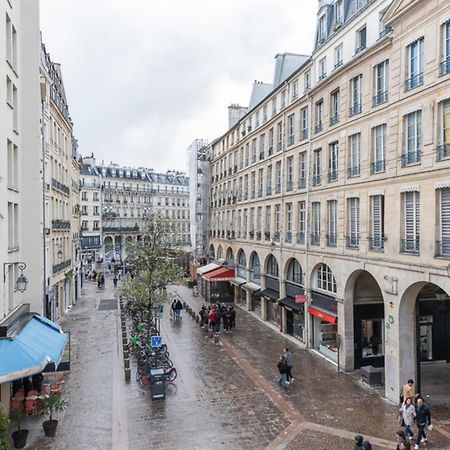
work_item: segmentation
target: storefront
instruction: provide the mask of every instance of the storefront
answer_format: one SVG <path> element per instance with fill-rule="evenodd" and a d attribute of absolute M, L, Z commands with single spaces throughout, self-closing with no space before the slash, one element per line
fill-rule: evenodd
<path fill-rule="evenodd" d="M 265 304 L 266 306 L 266 317 L 268 321 L 272 323 L 278 327 L 280 327 L 280 307 L 278 303 L 279 297 L 279 292 L 273 289 L 267 288 L 260 292 L 260 296 L 266 300 Z"/>
<path fill-rule="evenodd" d="M 242 285 L 246 283 L 245 279 L 238 276 L 231 279 L 230 279 L 229 283 L 231 284 L 234 289 L 234 301 L 238 304 L 245 307 L 246 305 L 246 292 L 243 288 L 242 290 Z"/>
<path fill-rule="evenodd" d="M 242 285 L 242 288 L 246 291 L 250 293 L 250 310 L 256 312 L 260 317 L 261 315 L 261 297 L 257 294 L 260 290 L 260 286 L 258 284 L 251 282 L 247 282 L 246 284 Z"/>
<path fill-rule="evenodd" d="M 229 281 L 235 277 L 235 272 L 234 268 L 220 267 L 210 271 L 209 271 L 202 276 L 202 280 L 206 283 L 205 288 L 205 299 L 213 303 L 230 303 L 234 302 L 234 288 L 230 285 Z"/>
<path fill-rule="evenodd" d="M 199 289 L 200 295 L 201 295 L 206 298 L 206 289 L 207 285 L 206 281 L 202 278 L 205 274 L 221 267 L 219 264 L 212 262 L 210 263 L 205 265 L 197 269 L 197 284 Z"/>
<path fill-rule="evenodd" d="M 337 335 L 337 303 L 335 298 L 312 290 L 310 304 L 308 310 L 312 321 L 313 347 L 331 361 L 336 362 L 338 358 Z"/>
<path fill-rule="evenodd" d="M 280 300 L 280 306 L 285 309 L 286 319 L 284 330 L 286 334 L 290 335 L 303 342 L 304 342 L 305 324 L 304 308 L 305 302 L 304 290 L 302 287 L 286 282 L 286 297 Z"/>

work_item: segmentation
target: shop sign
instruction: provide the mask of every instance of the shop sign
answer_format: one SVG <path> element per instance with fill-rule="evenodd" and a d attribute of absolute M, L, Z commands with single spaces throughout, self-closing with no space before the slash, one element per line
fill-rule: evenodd
<path fill-rule="evenodd" d="M 307 302 L 306 301 L 306 296 L 305 294 L 301 294 L 299 295 L 295 295 L 295 303 L 299 304 Z"/>

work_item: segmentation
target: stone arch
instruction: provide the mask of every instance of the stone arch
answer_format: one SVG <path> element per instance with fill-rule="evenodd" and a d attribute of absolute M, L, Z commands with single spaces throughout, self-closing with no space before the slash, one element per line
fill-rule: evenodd
<path fill-rule="evenodd" d="M 114 245 L 113 238 L 110 236 L 106 236 L 104 239 L 104 249 L 105 253 L 109 252 L 114 251 Z"/>
<path fill-rule="evenodd" d="M 273 254 L 269 254 L 265 262 L 265 274 L 274 277 L 278 278 L 279 276 L 279 267 L 278 262 Z"/>
<path fill-rule="evenodd" d="M 243 249 L 239 249 L 237 253 L 237 276 L 246 279 L 247 262 L 245 253 Z"/>
<path fill-rule="evenodd" d="M 221 245 L 218 245 L 216 251 L 216 259 L 222 259 L 223 257 L 223 249 Z"/>
<path fill-rule="evenodd" d="M 335 294 L 337 293 L 337 284 L 334 272 L 331 267 L 327 264 L 323 263 L 319 263 L 314 266 L 312 272 L 311 270 L 310 283 L 311 289 L 315 289 L 317 288 Z"/>
<path fill-rule="evenodd" d="M 296 284 L 303 285 L 303 275 L 302 268 L 300 263 L 297 259 L 293 257 L 286 262 L 284 270 L 284 274 L 285 280 Z"/>
<path fill-rule="evenodd" d="M 228 247 L 227 251 L 226 252 L 226 260 L 227 266 L 232 267 L 234 267 L 235 264 L 233 251 L 231 247 Z"/>
<path fill-rule="evenodd" d="M 213 244 L 210 244 L 209 249 L 209 258 L 214 259 L 215 257 L 215 249 Z"/>
<path fill-rule="evenodd" d="M 259 284 L 260 282 L 261 269 L 261 265 L 259 256 L 256 251 L 253 251 L 250 255 L 249 261 L 250 279 L 250 280 Z"/>

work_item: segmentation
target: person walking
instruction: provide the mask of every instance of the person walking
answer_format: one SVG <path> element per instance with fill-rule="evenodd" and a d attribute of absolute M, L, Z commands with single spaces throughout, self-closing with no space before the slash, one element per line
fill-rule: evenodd
<path fill-rule="evenodd" d="M 222 318 L 222 313 L 220 305 L 216 307 L 216 310 L 214 324 L 214 329 L 215 333 L 220 333 L 220 330 Z"/>
<path fill-rule="evenodd" d="M 402 389 L 400 397 L 400 404 L 402 405 L 408 397 L 413 398 L 414 398 L 415 394 L 414 385 L 414 380 L 412 379 L 408 379 L 407 383 L 402 387 Z"/>
<path fill-rule="evenodd" d="M 116 275 L 115 275 L 113 279 L 114 288 L 117 288 L 118 279 Z"/>
<path fill-rule="evenodd" d="M 204 324 L 206 312 L 205 310 L 205 306 L 203 305 L 200 310 L 199 312 L 200 322 L 200 327 L 202 328 Z"/>
<path fill-rule="evenodd" d="M 181 301 L 179 299 L 176 301 L 175 310 L 175 317 L 177 320 L 181 320 L 182 319 L 181 315 L 181 311 L 183 308 Z"/>
<path fill-rule="evenodd" d="M 210 310 L 209 315 L 209 329 L 213 329 L 214 328 L 216 312 L 216 308 L 214 307 L 213 306 Z"/>
<path fill-rule="evenodd" d="M 281 355 L 279 361 L 277 365 L 277 367 L 279 371 L 279 379 L 278 384 L 285 389 L 288 389 L 288 385 L 286 377 L 286 363 L 285 359 L 283 355 Z"/>
<path fill-rule="evenodd" d="M 176 299 L 173 299 L 173 301 L 170 308 L 170 316 L 174 318 L 175 320 L 176 316 L 175 318 L 176 303 L 177 303 Z"/>
<path fill-rule="evenodd" d="M 400 409 L 402 413 L 403 418 L 404 422 L 404 430 L 405 438 L 413 439 L 414 433 L 411 428 L 414 424 L 414 422 L 416 415 L 416 411 L 414 406 L 412 403 L 412 397 L 407 397 L 404 403 Z"/>
<path fill-rule="evenodd" d="M 227 333 L 230 331 L 230 321 L 229 312 L 228 308 L 225 307 L 223 310 L 222 317 L 224 331 Z"/>
<path fill-rule="evenodd" d="M 100 279 L 101 287 L 105 288 L 103 287 L 105 287 L 105 277 L 103 273 L 102 274 Z"/>
<path fill-rule="evenodd" d="M 396 439 L 397 445 L 396 450 L 400 450 L 401 449 L 401 445 L 405 440 L 405 436 L 403 430 L 404 429 L 399 429 L 396 434 Z"/>
<path fill-rule="evenodd" d="M 286 375 L 287 383 L 290 383 L 294 381 L 294 377 L 292 375 L 293 360 L 293 356 L 291 352 L 290 352 L 288 348 L 284 348 L 284 356 L 286 363 Z"/>
<path fill-rule="evenodd" d="M 230 306 L 229 316 L 230 318 L 230 331 L 235 328 L 236 324 L 236 312 L 233 306 Z"/>
<path fill-rule="evenodd" d="M 425 403 L 422 397 L 418 397 L 417 402 L 415 407 L 416 417 L 416 421 L 418 428 L 418 434 L 414 448 L 415 450 L 419 449 L 420 443 L 427 443 L 427 438 L 425 432 L 425 428 L 428 423 L 429 429 L 431 426 L 431 415 L 429 406 Z"/>
<path fill-rule="evenodd" d="M 359 434 L 355 436 L 354 439 L 356 443 L 354 447 L 354 450 L 372 450 L 372 446 L 370 442 L 364 439 L 362 435 Z"/>
<path fill-rule="evenodd" d="M 100 274 L 97 274 L 96 279 L 97 283 L 97 287 L 100 288 L 101 288 L 101 278 Z"/>

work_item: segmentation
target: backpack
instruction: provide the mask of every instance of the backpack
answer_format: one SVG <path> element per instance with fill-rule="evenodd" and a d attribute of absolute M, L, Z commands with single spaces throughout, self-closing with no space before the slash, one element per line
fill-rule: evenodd
<path fill-rule="evenodd" d="M 364 449 L 365 450 L 372 450 L 372 447 L 369 441 L 365 440 L 367 441 L 363 441 L 362 445 Z"/>

